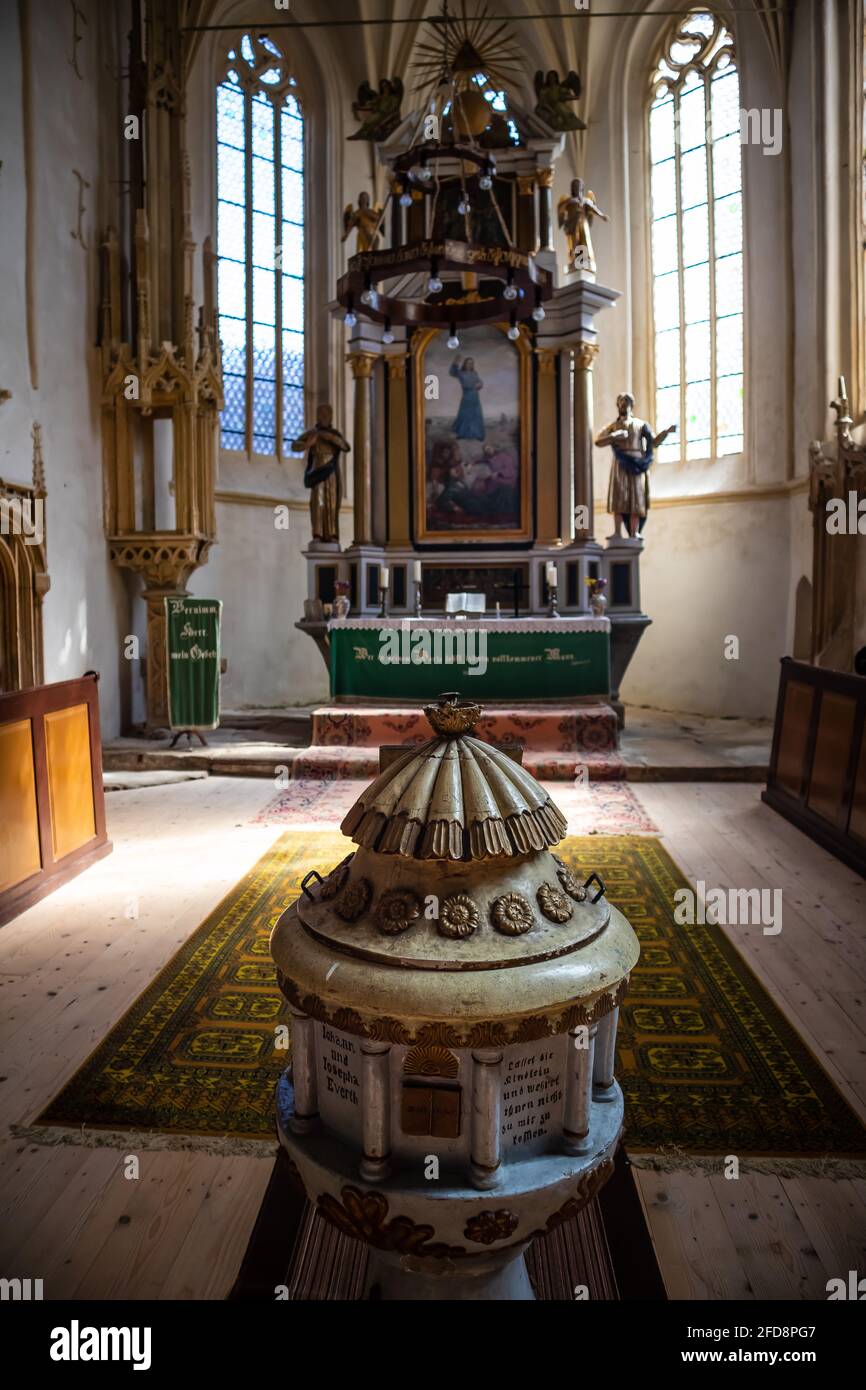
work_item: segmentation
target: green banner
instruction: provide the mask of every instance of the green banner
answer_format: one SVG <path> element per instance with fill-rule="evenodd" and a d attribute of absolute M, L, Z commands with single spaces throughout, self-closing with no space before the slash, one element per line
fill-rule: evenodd
<path fill-rule="evenodd" d="M 331 696 L 430 698 L 445 690 L 458 689 L 463 697 L 530 700 L 544 698 L 610 695 L 608 632 L 474 631 L 468 626 L 464 645 L 442 638 L 437 641 L 435 630 L 428 629 L 426 635 L 379 630 L 375 628 L 342 628 L 337 623 L 330 627 Z"/>
<path fill-rule="evenodd" d="M 187 597 L 180 598 L 166 597 L 166 659 L 168 694 L 169 723 L 172 730 L 199 730 L 217 728 L 219 723 L 220 671 L 220 635 L 221 601 Z"/>

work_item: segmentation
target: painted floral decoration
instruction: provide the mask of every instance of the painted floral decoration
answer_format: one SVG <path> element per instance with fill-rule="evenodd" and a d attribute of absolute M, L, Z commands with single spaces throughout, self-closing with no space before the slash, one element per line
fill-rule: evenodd
<path fill-rule="evenodd" d="M 573 905 L 562 890 L 550 884 L 545 883 L 539 887 L 536 897 L 542 912 L 549 920 L 559 923 L 565 923 L 572 917 L 574 909 Z"/>
<path fill-rule="evenodd" d="M 375 910 L 375 920 L 378 930 L 384 934 L 395 935 L 405 931 L 421 914 L 421 904 L 417 895 L 410 890 L 393 889 L 386 892 L 380 897 Z"/>
<path fill-rule="evenodd" d="M 341 918 L 346 921 L 355 921 L 364 913 L 369 904 L 372 892 L 370 882 L 365 878 L 358 878 L 345 885 L 334 903 L 334 909 Z"/>
<path fill-rule="evenodd" d="M 515 936 L 529 931 L 534 926 L 534 914 L 531 906 L 525 897 L 518 893 L 509 893 L 496 899 L 492 906 L 491 913 L 495 929 L 503 934 Z"/>
<path fill-rule="evenodd" d="M 464 1230 L 465 1238 L 474 1242 L 490 1245 L 499 1240 L 505 1239 L 512 1235 L 519 1223 L 518 1216 L 504 1208 L 496 1211 L 485 1210 L 469 1219 Z"/>
<path fill-rule="evenodd" d="M 438 924 L 439 933 L 450 938 L 466 938 L 475 931 L 479 923 L 479 912 L 473 901 L 465 894 L 453 894 L 441 903 Z"/>

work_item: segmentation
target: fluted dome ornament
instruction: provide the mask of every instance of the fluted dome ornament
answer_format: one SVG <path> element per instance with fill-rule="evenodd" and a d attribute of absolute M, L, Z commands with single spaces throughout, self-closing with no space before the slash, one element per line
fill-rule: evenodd
<path fill-rule="evenodd" d="M 532 1298 L 521 1253 L 533 1238 L 580 1210 L 610 1174 L 622 1124 L 622 1095 L 612 1073 L 618 1008 L 640 949 L 630 925 L 607 901 L 597 874 L 580 875 L 550 851 L 566 834 L 565 817 L 512 754 L 474 737 L 480 706 L 450 694 L 426 711 L 434 737 L 398 756 L 362 794 L 341 825 L 358 847 L 323 879 L 313 870 L 271 934 L 271 951 L 293 1015 L 293 1063 L 277 1088 L 278 1131 L 311 1200 L 329 1221 L 373 1247 L 369 1278 L 386 1298 Z"/>

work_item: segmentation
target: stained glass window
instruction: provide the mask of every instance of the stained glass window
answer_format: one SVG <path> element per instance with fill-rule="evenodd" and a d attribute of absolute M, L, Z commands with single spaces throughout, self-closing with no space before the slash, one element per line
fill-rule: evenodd
<path fill-rule="evenodd" d="M 303 432 L 304 412 L 304 125 L 294 79 L 278 46 L 269 37 L 245 35 L 228 53 L 223 78 L 217 88 L 217 232 L 219 317 L 222 346 L 225 404 L 221 419 L 222 448 L 282 456 L 291 452 L 291 440 Z"/>
<path fill-rule="evenodd" d="M 658 460 L 715 458 L 744 448 L 743 353 L 743 237 L 739 86 L 732 35 L 710 11 L 694 11 L 674 26 L 653 75 L 649 119 L 656 429 L 675 423 L 678 430 L 658 449 Z"/>

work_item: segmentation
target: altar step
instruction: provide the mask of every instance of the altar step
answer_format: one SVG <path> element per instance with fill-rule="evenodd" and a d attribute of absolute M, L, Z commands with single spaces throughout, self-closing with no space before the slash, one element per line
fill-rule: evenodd
<path fill-rule="evenodd" d="M 475 735 L 486 741 L 503 744 L 517 744 L 528 753 L 615 752 L 618 741 L 617 717 L 609 705 L 598 702 L 591 704 L 526 704 L 493 707 L 487 705 L 475 728 Z M 418 745 L 431 737 L 430 727 L 421 706 L 393 707 L 371 704 L 352 707 L 332 705 L 315 708 L 312 713 L 311 749 L 332 747 L 377 749 L 382 744 Z"/>
<path fill-rule="evenodd" d="M 523 749 L 523 765 L 538 779 L 565 781 L 586 780 L 611 780 L 625 776 L 625 766 L 617 750 L 617 721 L 613 710 L 604 703 L 555 705 L 487 706 L 475 729 L 475 735 L 494 744 L 518 746 Z M 430 727 L 421 707 L 356 706 L 329 705 L 313 709 L 311 747 L 296 752 L 292 764 L 292 778 L 366 778 L 378 774 L 378 750 L 381 745 L 417 746 L 431 738 Z"/>

